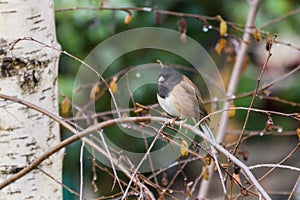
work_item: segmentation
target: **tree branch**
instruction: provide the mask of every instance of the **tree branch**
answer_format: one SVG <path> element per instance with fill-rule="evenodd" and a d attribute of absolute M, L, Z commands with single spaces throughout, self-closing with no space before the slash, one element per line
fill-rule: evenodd
<path fill-rule="evenodd" d="M 243 35 L 243 42 L 241 43 L 241 47 L 239 52 L 237 54 L 236 61 L 234 65 L 229 84 L 226 96 L 226 98 L 231 97 L 235 95 L 236 87 L 237 87 L 244 60 L 250 41 L 252 30 L 254 26 L 254 23 L 256 16 L 261 0 L 252 0 L 254 1 L 249 1 L 250 7 L 246 23 L 246 30 Z M 218 132 L 216 136 L 216 142 L 218 143 L 222 142 L 223 139 L 226 132 L 228 121 L 228 113 L 224 112 L 221 117 L 220 122 L 220 126 L 218 130 Z M 201 186 L 199 190 L 198 197 L 199 199 L 204 198 L 206 197 L 208 192 L 210 181 L 211 179 L 207 180 L 209 181 L 204 180 L 202 181 Z M 226 110 L 231 107 L 230 106 L 230 101 L 225 101 L 224 109 Z M 212 173 L 213 169 L 213 166 L 209 166 L 209 173 Z"/>
<path fill-rule="evenodd" d="M 146 122 L 150 121 L 160 123 L 169 123 L 173 120 L 171 119 L 160 117 L 153 117 L 149 116 L 145 117 L 134 117 L 120 118 L 108 120 L 91 126 L 84 130 L 79 133 L 72 127 L 68 124 L 60 117 L 52 114 L 45 110 L 26 101 L 19 99 L 15 97 L 10 97 L 6 95 L 0 94 L 0 98 L 1 98 L 19 103 L 36 110 L 44 114 L 54 120 L 58 122 L 63 126 L 72 132 L 76 134 L 66 139 L 46 152 L 19 172 L 1 183 L 0 184 L 0 189 L 19 179 L 34 169 L 46 159 L 66 146 L 80 139 L 81 139 L 86 143 L 90 145 L 105 156 L 108 157 L 107 152 L 85 137 L 94 132 L 105 128 L 113 125 L 125 123 L 136 122 Z M 251 172 L 247 166 L 229 152 L 223 147 L 207 136 L 197 128 L 188 124 L 180 122 L 175 122 L 175 125 L 177 125 L 187 129 L 201 137 L 216 148 L 220 152 L 230 159 L 234 163 L 242 169 L 248 177 L 265 199 L 271 199 L 268 195 Z M 115 158 L 113 161 L 115 165 L 118 165 L 119 169 L 125 173 L 128 177 L 132 178 L 130 171 L 124 166 Z M 146 190 L 146 192 L 151 199 L 154 199 L 152 193 L 139 181 L 134 178 L 133 180 L 135 184 L 139 185 Z"/>

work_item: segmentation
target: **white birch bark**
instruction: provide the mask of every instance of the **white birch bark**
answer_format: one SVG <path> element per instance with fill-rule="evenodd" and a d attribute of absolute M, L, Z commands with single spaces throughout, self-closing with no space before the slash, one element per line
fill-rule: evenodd
<path fill-rule="evenodd" d="M 8 44 L 18 38 L 27 37 L 31 37 L 52 46 L 58 46 L 56 39 L 54 19 L 54 4 L 52 0 L 0 0 L 0 85 L 1 93 L 17 97 L 31 102 L 47 110 L 52 113 L 58 114 L 57 83 L 57 77 L 59 53 L 53 50 L 31 41 L 22 41 L 18 43 L 12 51 L 8 51 Z M 15 173 L 19 169 L 26 166 L 36 158 L 56 144 L 60 142 L 59 125 L 38 112 L 21 105 L 0 99 L 0 180 L 1 182 Z M 33 171 L 0 191 L 0 199 L 62 199 L 62 187 L 38 170 Z M 39 166 L 57 180 L 61 182 L 62 178 L 62 163 L 63 151 L 52 156 Z"/>

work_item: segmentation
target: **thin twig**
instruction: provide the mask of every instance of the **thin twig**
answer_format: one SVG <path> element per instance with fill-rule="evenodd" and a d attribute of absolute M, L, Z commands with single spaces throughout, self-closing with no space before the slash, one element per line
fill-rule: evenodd
<path fill-rule="evenodd" d="M 197 14 L 178 12 L 174 11 L 157 9 L 158 8 L 152 7 L 118 7 L 120 8 L 114 7 L 109 7 L 103 6 L 95 7 L 91 6 L 83 7 L 85 6 L 81 6 L 77 7 L 61 8 L 55 10 L 55 12 L 62 12 L 71 11 L 84 10 L 105 11 L 103 10 L 116 11 L 121 11 L 132 14 L 130 13 L 133 11 L 147 12 L 160 13 L 161 15 L 165 15 L 174 16 L 180 18 L 188 18 L 195 19 L 202 22 L 205 26 L 207 26 L 211 24 L 207 21 L 214 21 L 219 22 L 220 20 L 218 16 L 206 16 Z M 246 32 L 245 27 L 243 24 L 233 23 L 235 22 L 226 21 L 227 24 L 234 30 L 241 32 Z M 219 31 L 219 28 L 215 27 L 211 27 L 217 31 Z"/>
<path fill-rule="evenodd" d="M 113 159 L 107 144 L 104 137 L 103 133 L 103 129 L 101 129 L 96 132 L 100 135 L 100 137 L 103 143 L 104 148 L 109 158 L 109 160 L 111 164 L 112 169 L 115 176 L 114 183 L 112 187 L 112 191 L 113 190 L 116 180 L 119 185 L 122 192 L 123 191 L 121 183 L 116 171 L 115 166 L 113 162 Z"/>
<path fill-rule="evenodd" d="M 286 100 L 284 99 L 278 98 L 280 97 L 268 96 L 262 95 L 258 95 L 256 96 L 260 99 L 265 99 L 278 102 L 284 104 L 289 105 L 295 107 L 300 107 L 300 103 L 295 102 Z"/>
<path fill-rule="evenodd" d="M 255 100 L 257 96 L 259 85 L 268 63 L 272 55 L 271 51 L 273 42 L 269 44 L 269 48 L 268 55 L 262 68 L 259 77 L 257 78 L 257 82 L 255 88 L 254 93 L 251 100 L 249 107 L 250 108 L 247 112 L 246 116 L 241 132 L 237 143 L 234 149 L 233 154 L 235 155 L 236 152 L 238 148 L 241 143 L 241 141 L 244 135 L 245 129 L 246 131 L 246 126 L 247 126 L 250 115 L 251 109 L 253 107 Z M 274 41 L 276 40 L 277 36 L 278 35 L 274 35 Z"/>
<path fill-rule="evenodd" d="M 80 152 L 80 200 L 84 199 L 83 198 L 83 194 L 84 174 L 83 172 L 84 170 L 83 156 L 85 144 L 84 142 L 81 143 Z"/>
<path fill-rule="evenodd" d="M 97 10 L 101 11 L 105 10 L 118 11 L 124 11 L 128 13 L 128 12 L 133 11 L 154 12 L 158 12 L 162 14 L 179 17 L 195 18 L 196 19 L 204 21 L 208 20 L 212 20 L 216 21 L 219 19 L 216 17 L 212 17 L 195 14 L 185 13 L 170 11 L 166 10 L 162 10 L 150 7 L 122 7 L 118 8 L 110 7 L 103 7 L 105 6 L 95 7 L 90 6 L 88 7 L 76 7 L 64 8 L 56 9 L 55 12 L 75 11 L 78 10 L 93 10 L 97 11 Z"/>
<path fill-rule="evenodd" d="M 132 183 L 135 178 L 136 180 L 136 175 L 139 169 L 149 155 L 151 150 L 159 137 L 159 134 L 157 134 L 151 143 L 149 147 L 144 155 L 137 166 L 136 166 L 134 171 L 131 175 L 131 177 L 127 187 L 122 197 L 122 200 L 125 200 L 123 199 L 127 198 L 127 194 Z"/>
<path fill-rule="evenodd" d="M 152 120 L 152 122 L 169 123 L 171 122 L 171 119 L 164 118 L 160 117 L 132 117 L 115 119 L 109 120 L 93 125 L 81 132 L 77 134 L 77 130 L 71 127 L 60 118 L 39 107 L 28 102 L 14 97 L 10 97 L 6 95 L 0 94 L 0 98 L 5 98 L 3 99 L 9 100 L 25 105 L 38 111 L 53 119 L 70 130 L 76 134 L 72 136 L 53 147 L 48 151 L 43 154 L 20 171 L 4 181 L 0 185 L 0 190 L 8 185 L 13 182 L 19 179 L 34 169 L 45 160 L 58 151 L 68 145 L 80 139 L 81 139 L 86 143 L 90 145 L 104 155 L 108 157 L 105 150 L 101 149 L 94 143 L 86 138 L 85 137 L 90 134 L 100 129 L 100 130 L 113 125 L 125 123 L 136 122 L 144 122 Z M 228 157 L 233 162 L 243 170 L 248 177 L 265 199 L 269 200 L 270 198 L 250 171 L 248 167 L 237 158 L 234 156 L 223 147 L 208 137 L 202 132 L 193 126 L 180 122 L 175 122 L 175 125 L 180 125 L 185 128 L 198 135 L 212 145 L 221 153 Z M 119 168 L 128 176 L 132 178 L 132 174 L 117 161 L 119 160 L 114 160 L 115 164 L 118 164 Z M 143 191 L 147 193 L 149 197 L 152 197 L 152 193 L 145 187 Z M 138 185 L 143 184 L 139 181 L 135 181 L 135 179 L 131 179 Z"/>
<path fill-rule="evenodd" d="M 297 66 L 297 67 L 283 75 L 274 80 L 269 83 L 265 84 L 260 88 L 258 89 L 258 93 L 260 93 L 268 89 L 286 78 L 287 78 L 299 70 L 300 70 L 300 65 Z M 239 99 L 245 97 L 251 96 L 253 95 L 255 91 L 254 90 L 252 91 L 236 95 L 233 94 L 229 96 L 227 95 L 228 96 L 224 99 L 219 99 L 212 101 L 204 102 L 207 103 L 214 103 L 226 101 L 231 101 L 237 99 Z M 279 41 L 274 41 L 277 42 Z"/>
<path fill-rule="evenodd" d="M 95 69 L 91 66 L 75 56 L 65 51 L 61 51 L 61 50 L 57 48 L 44 43 L 31 37 L 22 37 L 24 38 L 19 38 L 15 40 L 10 43 L 10 50 L 13 50 L 16 44 L 24 40 L 31 41 L 38 43 L 46 47 L 54 50 L 64 54 L 70 57 L 79 62 L 85 66 L 96 74 L 98 78 L 102 79 L 101 80 L 106 86 L 110 94 L 115 107 L 119 118 L 121 117 L 121 112 L 120 114 L 119 109 L 116 100 L 112 91 L 108 84 L 101 74 Z M 116 180 L 120 186 L 121 190 L 122 189 L 119 179 L 114 166 L 111 162 L 113 171 L 114 171 Z M 105 141 L 103 141 L 104 145 L 106 148 L 105 143 L 106 145 Z M 109 151 L 107 155 L 111 156 Z M 112 160 L 110 159 L 109 159 L 110 161 Z M 101 133 L 100 134 L 101 136 Z"/>
<path fill-rule="evenodd" d="M 291 158 L 294 153 L 299 149 L 300 145 L 300 143 L 298 143 L 294 149 L 286 156 L 281 161 L 276 164 L 279 164 L 280 165 L 286 161 L 290 158 Z M 274 167 L 271 169 L 260 178 L 259 177 L 258 181 L 261 181 L 274 171 L 277 168 L 275 167 Z M 254 185 L 253 184 L 246 189 L 250 190 Z M 236 197 L 235 200 L 240 199 L 241 195 L 240 195 Z"/>
<path fill-rule="evenodd" d="M 231 97 L 235 95 L 236 88 L 238 84 L 240 73 L 241 72 L 248 47 L 249 42 L 250 43 L 252 28 L 254 27 L 254 23 L 256 16 L 261 0 L 255 0 L 253 1 L 249 1 L 250 7 L 246 23 L 246 30 L 243 35 L 243 41 L 245 41 L 241 43 L 241 47 L 239 52 L 237 53 L 236 62 L 235 62 L 231 76 L 228 87 L 226 98 Z M 220 124 L 216 137 L 216 142 L 219 143 L 223 141 L 224 136 L 226 132 L 228 121 L 228 112 L 223 112 L 220 120 Z M 204 180 L 202 182 L 199 190 L 198 197 L 199 199 L 204 198 L 207 196 L 209 186 L 211 178 L 208 181 Z M 226 110 L 231 107 L 230 106 L 230 102 L 229 101 L 225 101 L 224 109 Z M 214 167 L 210 166 L 208 170 L 209 170 L 209 173 L 212 173 Z"/>
<path fill-rule="evenodd" d="M 251 137 L 252 136 L 257 136 L 262 134 L 262 132 L 264 136 L 277 136 L 281 137 L 292 136 L 298 135 L 297 134 L 295 130 L 291 130 L 281 131 L 283 132 L 276 130 L 272 130 L 269 132 L 264 131 L 260 130 L 246 130 L 244 134 Z M 232 130 L 227 130 L 227 135 L 239 135 L 241 131 L 240 129 L 235 129 L 237 130 L 230 129 Z M 230 144 L 228 144 L 225 146 L 229 145 L 230 147 Z"/>
<path fill-rule="evenodd" d="M 152 157 L 151 158 L 150 153 L 148 156 L 149 164 L 154 180 L 155 184 L 158 185 L 159 185 L 157 177 L 155 174 L 155 169 L 153 164 Z M 149 147 L 147 140 L 145 136 L 145 134 L 144 130 L 141 131 L 142 137 L 143 138 L 144 138 L 143 142 L 144 141 L 145 148 L 148 149 Z"/>
<path fill-rule="evenodd" d="M 119 109 L 115 99 L 114 95 L 105 79 L 103 77 L 98 71 L 88 64 L 75 56 L 74 56 L 66 51 L 63 51 L 58 48 L 51 46 L 33 38 L 34 37 L 22 37 L 24 38 L 19 38 L 15 40 L 10 43 L 10 50 L 13 50 L 15 45 L 20 42 L 24 40 L 31 41 L 38 43 L 46 47 L 54 50 L 60 53 L 64 54 L 73 59 L 79 62 L 92 71 L 96 74 L 98 78 L 100 78 L 107 88 L 110 94 L 115 107 L 116 107 L 117 113 L 119 118 L 121 115 L 119 111 L 118 111 Z"/>
<path fill-rule="evenodd" d="M 258 168 L 278 168 L 287 169 L 295 171 L 299 171 L 300 173 L 300 168 L 295 167 L 286 165 L 276 164 L 256 164 L 258 165 L 249 166 L 249 168 L 250 170 Z"/>
<path fill-rule="evenodd" d="M 297 180 L 288 198 L 288 200 L 291 200 L 293 197 L 294 192 L 295 192 L 300 181 L 300 175 L 299 175 Z"/>
<path fill-rule="evenodd" d="M 260 88 L 258 89 L 258 93 L 262 92 L 267 89 L 271 87 L 281 81 L 290 76 L 299 70 L 300 70 L 300 65 L 297 66 L 297 67 L 287 73 L 282 76 L 281 76 L 267 84 L 265 84 Z M 239 95 L 238 96 L 231 99 L 231 100 L 235 100 L 233 99 L 238 98 L 250 96 L 254 94 L 255 90 L 253 91 Z"/>
<path fill-rule="evenodd" d="M 288 47 L 292 48 L 298 51 L 300 51 L 300 47 L 296 46 L 291 43 L 280 41 L 276 41 L 276 44 L 279 44 L 284 45 Z"/>
<path fill-rule="evenodd" d="M 104 150 L 100 149 L 100 147 L 88 139 L 86 138 L 82 138 L 80 137 L 85 137 L 79 135 L 77 130 L 64 121 L 64 119 L 59 116 L 56 115 L 51 113 L 46 110 L 27 101 L 23 100 L 20 99 L 16 97 L 12 97 L 4 94 L 0 94 L 0 98 L 18 103 L 24 105 L 41 113 L 57 122 L 62 126 L 75 135 L 65 140 L 58 144 L 53 148 L 46 152 L 20 171 L 7 179 L 0 183 L 0 190 L 8 185 L 24 176 L 33 170 L 40 164 L 45 160 L 49 158 L 52 155 L 73 142 L 77 141 L 77 140 L 81 139 L 86 143 L 92 147 L 96 149 L 105 156 L 109 157 Z M 127 168 L 118 163 L 118 160 L 115 160 L 114 163 L 117 164 L 121 171 L 123 171 L 130 178 L 130 174 Z M 149 194 L 150 197 L 152 195 L 150 191 L 146 189 L 145 188 L 145 192 Z M 137 182 L 135 182 L 135 184 L 140 185 L 143 183 Z M 150 120 L 149 118 L 148 121 Z M 95 131 L 97 130 L 92 130 Z"/>
<path fill-rule="evenodd" d="M 41 168 L 40 167 L 36 168 L 42 173 L 54 181 L 58 184 L 61 185 L 61 186 L 72 194 L 73 194 L 79 197 L 80 195 L 80 194 L 70 188 L 64 184 L 63 184 L 59 181 L 57 180 L 52 176 Z M 82 198 L 83 200 L 87 200 L 87 198 L 83 197 Z"/>
<path fill-rule="evenodd" d="M 297 8 L 293 10 L 278 17 L 266 22 L 261 25 L 260 26 L 259 28 L 261 29 L 274 24 L 280 22 L 286 18 L 296 14 L 300 12 L 300 8 Z"/>

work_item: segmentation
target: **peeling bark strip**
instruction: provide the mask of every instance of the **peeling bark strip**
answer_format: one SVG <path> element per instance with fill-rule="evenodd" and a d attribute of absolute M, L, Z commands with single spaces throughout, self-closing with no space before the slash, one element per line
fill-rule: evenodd
<path fill-rule="evenodd" d="M 57 81 L 58 65 L 59 53 L 36 42 L 30 41 L 21 41 L 16 44 L 10 49 L 11 42 L 26 36 L 34 38 L 50 46 L 57 47 L 58 45 L 56 40 L 54 19 L 53 0 L 30 0 L 24 1 L 16 0 L 0 1 L 0 93 L 26 100 L 45 109 L 51 113 L 58 114 Z M 0 99 L 0 182 L 2 182 L 34 161 L 38 156 L 47 151 L 60 142 L 60 136 L 58 123 L 54 122 L 40 113 L 25 106 Z M 43 174 L 38 170 L 33 170 L 21 179 L 10 184 L 0 191 L 0 199 L 62 199 L 62 190 L 61 186 Z M 58 181 L 61 182 L 62 178 L 62 151 L 52 156 L 43 162 L 39 167 Z"/>

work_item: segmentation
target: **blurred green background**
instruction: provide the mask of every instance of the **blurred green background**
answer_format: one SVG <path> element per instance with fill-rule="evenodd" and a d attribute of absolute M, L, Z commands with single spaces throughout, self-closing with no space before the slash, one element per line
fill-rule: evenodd
<path fill-rule="evenodd" d="M 155 14 L 151 12 L 133 11 L 133 20 L 128 26 L 124 25 L 125 12 L 119 11 L 105 11 L 76 10 L 72 11 L 55 12 L 57 37 L 62 49 L 81 59 L 85 58 L 93 48 L 106 39 L 116 34 L 126 30 L 142 27 L 157 27 L 155 20 Z M 210 16 L 220 15 L 226 20 L 236 23 L 244 24 L 246 19 L 249 7 L 247 1 L 239 0 L 226 1 L 220 0 L 210 1 L 188 0 L 166 0 L 162 1 L 154 0 L 105 0 L 107 7 L 155 7 L 159 9 Z M 187 35 L 200 43 L 209 53 L 214 60 L 222 74 L 225 84 L 227 84 L 232 68 L 232 63 L 226 61 L 226 56 L 217 54 L 214 50 L 220 35 L 216 30 L 203 31 L 203 23 L 196 19 L 186 18 L 187 22 Z M 253 41 L 249 51 L 249 64 L 241 76 L 238 88 L 237 95 L 254 89 L 260 68 L 268 53 L 264 49 L 265 41 L 257 42 Z M 283 73 L 296 67 L 300 62 L 299 51 L 282 45 L 275 45 L 274 50 L 274 62 L 270 61 L 270 66 L 267 70 L 263 82 L 278 78 Z M 300 41 L 298 37 L 300 33 L 300 14 L 295 14 L 272 25 L 264 27 L 261 31 L 279 34 L 277 39 L 300 47 Z M 259 27 L 270 20 L 286 14 L 300 5 L 298 1 L 292 0 L 265 0 L 261 4 L 255 24 Z M 64 162 L 64 184 L 79 192 L 79 159 L 80 141 L 67 146 Z M 73 80 L 81 64 L 65 55 L 61 55 L 59 67 L 59 92 L 72 100 Z M 135 52 L 122 56 L 105 77 L 111 77 L 120 71 L 130 67 L 155 61 L 158 56 L 163 56 L 162 52 L 149 50 L 144 52 Z M 287 80 L 271 88 L 271 95 L 283 98 L 290 101 L 299 102 L 300 96 L 300 88 L 296 73 Z M 254 107 L 262 109 L 278 111 L 289 113 L 299 111 L 299 107 L 262 99 L 257 99 Z M 100 2 L 96 0 L 55 0 L 55 9 L 72 7 L 89 6 L 99 6 Z M 96 196 L 109 195 L 113 180 L 105 173 L 98 172 L 97 184 L 101 185 L 100 192 L 93 194 Z M 249 130 L 263 130 L 267 119 L 266 115 L 252 113 L 247 128 Z M 279 116 L 272 116 L 275 124 L 286 130 L 295 130 L 299 125 L 293 120 Z M 174 16 L 162 15 L 162 23 L 158 26 L 178 31 L 178 22 L 179 18 Z M 145 104 L 156 104 L 155 86 L 139 94 L 140 101 Z M 240 129 L 245 117 L 246 111 L 237 111 L 235 116 L 230 122 L 230 129 Z M 90 162 L 85 160 L 85 170 L 86 190 L 91 189 L 92 172 Z M 276 145 L 276 137 L 262 137 L 250 140 L 245 143 L 251 146 L 257 143 L 257 139 L 271 145 Z M 164 62 L 184 65 L 187 63 L 176 57 L 166 53 Z M 251 97 L 235 100 L 235 106 L 249 106 Z M 298 142 L 292 137 L 279 137 L 279 140 L 285 140 L 289 145 Z M 110 99 L 106 98 L 107 102 L 102 102 L 101 110 L 110 110 Z M 79 199 L 74 195 L 64 190 L 64 199 Z M 242 33 L 229 28 L 230 33 L 241 38 Z M 62 130 L 62 140 L 72 134 Z M 214 27 L 218 27 L 218 22 L 210 22 Z M 193 77 L 191 73 L 185 73 L 196 81 L 197 77 Z M 86 150 L 85 157 L 91 157 Z M 93 191 L 85 191 L 88 193 Z"/>

